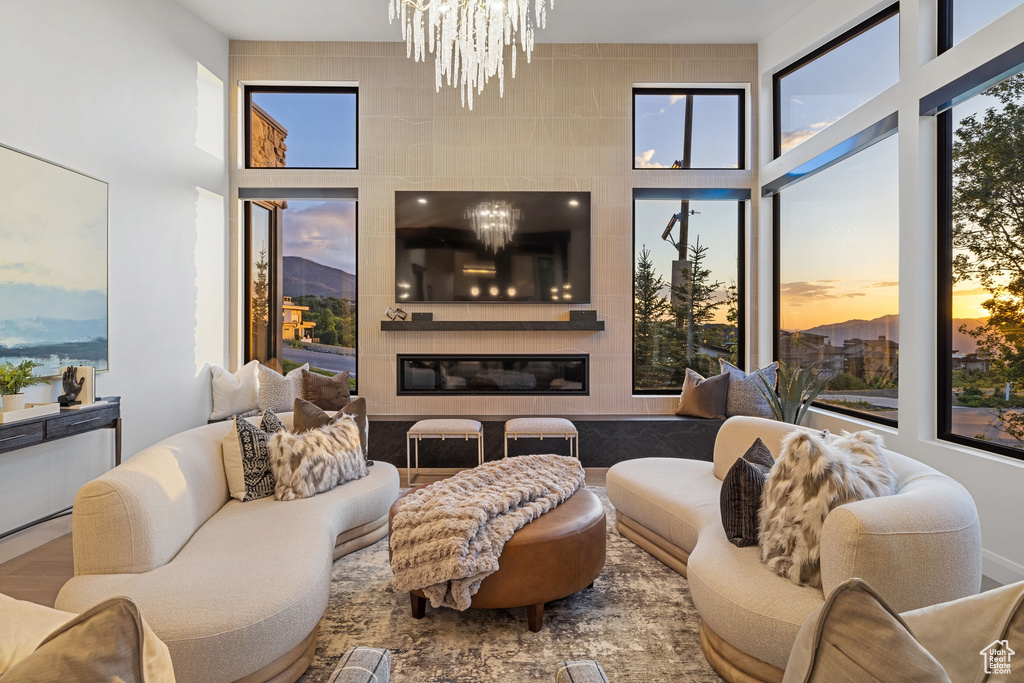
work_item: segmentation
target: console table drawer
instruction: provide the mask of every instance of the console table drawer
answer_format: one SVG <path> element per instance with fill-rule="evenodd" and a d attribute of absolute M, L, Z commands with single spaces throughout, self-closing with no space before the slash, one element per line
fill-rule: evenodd
<path fill-rule="evenodd" d="M 118 417 L 118 407 L 105 407 L 99 408 L 85 409 L 71 416 L 63 412 L 59 418 L 50 419 L 46 421 L 46 440 L 55 439 L 90 431 L 113 422 Z"/>
<path fill-rule="evenodd" d="M 21 425 L 15 423 L 6 427 L 0 435 L 0 452 L 18 449 L 43 442 L 45 434 L 43 421 L 34 421 Z"/>

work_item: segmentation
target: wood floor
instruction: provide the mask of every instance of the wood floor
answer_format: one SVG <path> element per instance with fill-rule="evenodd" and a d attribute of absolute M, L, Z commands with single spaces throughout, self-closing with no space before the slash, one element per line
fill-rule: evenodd
<path fill-rule="evenodd" d="M 73 560 L 71 535 L 67 534 L 0 565 L 0 592 L 17 599 L 25 600 L 52 607 L 63 584 L 73 576 Z M 424 485 L 455 475 L 460 469 L 432 469 L 422 468 L 414 484 Z M 604 487 L 607 468 L 586 468 L 586 483 L 590 486 Z M 399 468 L 401 487 L 407 487 L 407 471 L 403 468 Z"/>

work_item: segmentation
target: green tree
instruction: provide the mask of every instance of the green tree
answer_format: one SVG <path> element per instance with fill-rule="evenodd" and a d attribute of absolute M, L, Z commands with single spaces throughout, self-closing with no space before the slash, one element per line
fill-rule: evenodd
<path fill-rule="evenodd" d="M 259 258 L 255 264 L 256 273 L 253 279 L 250 301 L 250 313 L 251 337 L 258 354 L 264 353 L 266 346 L 269 318 L 269 288 L 267 251 L 264 243 L 259 253 Z"/>
<path fill-rule="evenodd" d="M 954 281 L 977 280 L 991 296 L 981 304 L 990 313 L 987 322 L 975 330 L 960 329 L 976 339 L 979 351 L 989 354 L 995 371 L 1003 381 L 1018 384 L 1024 381 L 1024 74 L 1019 74 L 987 90 L 985 94 L 996 98 L 1001 105 L 964 118 L 957 129 L 953 149 L 953 245 L 956 252 L 953 265 Z M 999 408 L 997 418 L 1004 432 L 1024 446 L 1024 414 Z"/>
<path fill-rule="evenodd" d="M 661 276 L 657 274 L 648 248 L 644 244 L 638 257 L 634 279 L 634 362 L 635 380 L 637 387 L 642 389 L 659 388 L 666 378 L 659 377 L 658 348 L 660 332 L 671 311 L 671 305 L 662 292 L 667 284 Z"/>
<path fill-rule="evenodd" d="M 713 321 L 716 310 L 727 302 L 715 299 L 716 292 L 722 287 L 723 282 L 711 280 L 711 270 L 703 266 L 707 256 L 708 247 L 700 245 L 699 236 L 694 244 L 689 247 L 690 264 L 687 283 L 673 287 L 673 293 L 677 303 L 672 309 L 682 336 L 680 340 L 686 359 L 693 359 L 697 354 L 697 343 L 703 339 L 703 327 Z"/>

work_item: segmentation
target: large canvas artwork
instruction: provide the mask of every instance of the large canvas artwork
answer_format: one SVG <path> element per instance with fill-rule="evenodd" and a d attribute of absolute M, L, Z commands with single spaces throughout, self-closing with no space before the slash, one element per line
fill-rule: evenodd
<path fill-rule="evenodd" d="M 36 375 L 57 376 L 64 365 L 92 365 L 99 371 L 108 370 L 107 309 L 107 238 L 108 198 L 107 183 L 0 145 L 0 325 L 0 362 L 20 362 L 26 358 L 42 364 Z"/>

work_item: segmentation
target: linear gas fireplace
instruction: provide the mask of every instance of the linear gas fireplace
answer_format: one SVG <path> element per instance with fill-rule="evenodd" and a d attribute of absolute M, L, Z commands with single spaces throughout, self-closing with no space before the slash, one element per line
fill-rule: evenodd
<path fill-rule="evenodd" d="M 510 355 L 417 355 L 398 355 L 398 395 L 589 395 L 589 354 Z"/>

